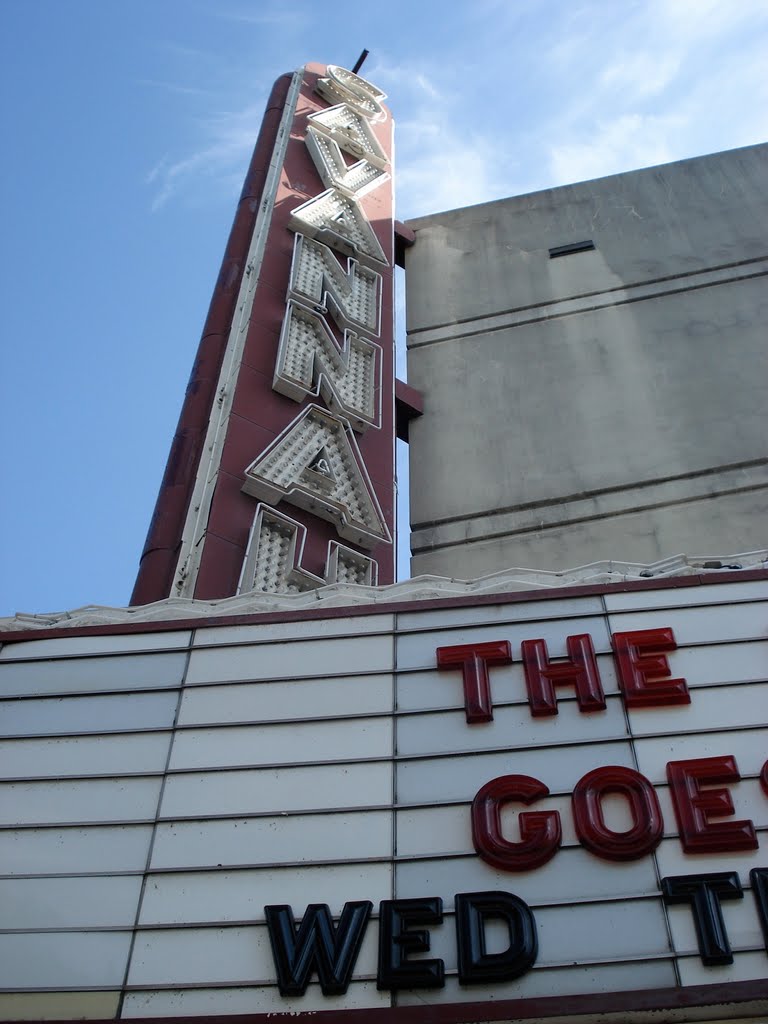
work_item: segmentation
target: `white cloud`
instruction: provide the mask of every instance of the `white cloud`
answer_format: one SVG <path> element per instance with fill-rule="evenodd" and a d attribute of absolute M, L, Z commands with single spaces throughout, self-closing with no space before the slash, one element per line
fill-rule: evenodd
<path fill-rule="evenodd" d="M 182 95 L 190 95 L 197 96 L 208 95 L 209 91 L 198 87 L 188 86 L 177 83 L 146 78 L 138 80 L 140 84 L 163 89 Z"/>
<path fill-rule="evenodd" d="M 171 163 L 166 155 L 148 174 L 145 180 L 155 188 L 151 203 L 152 212 L 158 211 L 175 195 L 183 192 L 192 197 L 204 183 L 208 189 L 212 184 L 218 195 L 237 195 L 242 176 L 259 130 L 265 102 L 255 104 L 250 104 L 241 111 L 222 112 L 204 122 L 202 134 L 208 139 L 207 143 L 190 154 Z"/>
<path fill-rule="evenodd" d="M 600 83 L 608 90 L 620 90 L 625 103 L 628 98 L 639 100 L 658 95 L 672 82 L 680 67 L 680 55 L 671 53 L 663 54 L 656 52 L 629 52 L 623 51 L 616 55 L 612 63 L 603 69 L 600 76 Z"/>
<path fill-rule="evenodd" d="M 550 151 L 550 164 L 553 177 L 558 183 L 570 183 L 622 172 L 630 168 L 638 168 L 668 162 L 676 157 L 673 141 L 680 128 L 680 118 L 626 114 L 607 122 L 598 122 L 588 140 L 553 145 Z"/>
<path fill-rule="evenodd" d="M 372 82 L 389 91 L 396 120 L 396 183 L 397 217 L 408 218 L 494 199 L 505 194 L 505 186 L 499 172 L 498 144 L 494 137 L 477 132 L 462 132 L 455 118 L 457 92 L 450 92 L 438 86 L 434 77 L 425 71 L 421 61 L 418 68 L 404 63 L 394 64 L 378 61 L 369 72 Z"/>
<path fill-rule="evenodd" d="M 554 40 L 545 58 L 560 80 L 582 68 L 582 84 L 546 127 L 550 138 L 546 148 L 552 184 L 562 184 L 761 141 L 766 124 L 766 68 L 768 59 L 765 28 L 768 24 L 768 10 L 762 0 L 728 4 L 718 0 L 648 0 L 622 8 L 624 19 L 618 23 L 612 10 L 606 18 L 604 0 L 596 0 L 580 9 L 580 16 L 591 12 L 592 32 Z"/>
<path fill-rule="evenodd" d="M 398 210 L 398 217 L 412 217 L 496 199 L 505 193 L 506 184 L 499 176 L 499 160 L 489 139 L 462 137 L 449 122 L 410 120 L 399 125 L 396 178 Z"/>

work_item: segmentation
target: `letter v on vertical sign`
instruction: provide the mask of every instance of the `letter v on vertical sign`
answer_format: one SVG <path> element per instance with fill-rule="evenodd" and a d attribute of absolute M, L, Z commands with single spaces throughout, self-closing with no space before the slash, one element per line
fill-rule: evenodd
<path fill-rule="evenodd" d="M 314 133 L 323 135 L 336 142 L 340 149 L 356 158 L 363 158 L 370 164 L 384 171 L 389 161 L 387 156 L 371 128 L 369 119 L 361 114 L 348 103 L 340 103 L 308 116 L 308 125 Z"/>
<path fill-rule="evenodd" d="M 389 177 L 384 170 L 364 158 L 351 165 L 347 164 L 343 154 L 344 150 L 349 151 L 349 147 L 342 138 L 341 146 L 336 138 L 327 135 L 310 127 L 307 132 L 306 143 L 322 181 L 327 188 L 334 188 L 349 196 L 360 196 L 375 188 Z"/>
<path fill-rule="evenodd" d="M 299 232 L 326 243 L 343 254 L 353 256 L 370 265 L 387 265 L 385 254 L 365 214 L 356 199 L 332 187 L 292 211 L 288 227 L 295 232 Z"/>

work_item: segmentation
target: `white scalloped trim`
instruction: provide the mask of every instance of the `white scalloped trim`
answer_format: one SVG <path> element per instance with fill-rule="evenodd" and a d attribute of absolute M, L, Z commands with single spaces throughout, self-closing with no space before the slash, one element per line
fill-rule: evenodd
<path fill-rule="evenodd" d="M 138 607 L 120 608 L 92 605 L 65 612 L 33 614 L 20 613 L 12 617 L 0 618 L 0 631 L 78 627 L 200 618 L 218 615 L 240 615 L 319 608 L 350 607 L 511 592 L 546 589 L 588 584 L 605 584 L 680 576 L 711 574 L 734 569 L 768 568 L 768 550 L 764 550 L 728 555 L 675 556 L 650 564 L 606 560 L 559 572 L 520 568 L 512 568 L 469 581 L 426 575 L 389 585 L 377 587 L 338 583 L 297 594 L 279 595 L 251 592 L 215 601 L 173 598 Z"/>

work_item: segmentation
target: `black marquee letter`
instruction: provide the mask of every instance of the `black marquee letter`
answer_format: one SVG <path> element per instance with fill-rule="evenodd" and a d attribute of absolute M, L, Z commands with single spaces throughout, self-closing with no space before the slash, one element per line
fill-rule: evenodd
<path fill-rule="evenodd" d="M 535 964 L 538 948 L 535 919 L 529 906 L 516 895 L 501 891 L 488 891 L 455 895 L 459 984 L 463 985 L 511 980 L 527 972 Z M 507 949 L 498 953 L 486 954 L 485 931 L 486 920 L 495 918 L 504 921 L 508 927 L 510 943 Z"/>
<path fill-rule="evenodd" d="M 733 957 L 722 913 L 721 899 L 734 900 L 744 898 L 737 872 L 718 872 L 697 875 L 675 876 L 662 879 L 662 892 L 665 903 L 669 905 L 687 903 L 691 905 L 701 959 L 705 965 L 710 966 L 729 964 L 733 963 Z"/>
<path fill-rule="evenodd" d="M 377 989 L 430 988 L 441 988 L 444 984 L 444 965 L 441 959 L 408 960 L 408 954 L 430 951 L 430 936 L 427 930 L 410 930 L 411 925 L 439 924 L 443 921 L 442 900 L 437 898 L 386 900 L 380 902 L 379 941 L 379 956 L 377 982 Z"/>
<path fill-rule="evenodd" d="M 750 872 L 750 879 L 753 893 L 763 934 L 766 951 L 768 951 L 768 868 L 753 868 Z"/>
<path fill-rule="evenodd" d="M 303 995 L 313 970 L 317 971 L 323 995 L 343 995 L 347 990 L 372 908 L 370 900 L 345 903 L 338 927 L 334 927 L 329 907 L 324 904 L 309 905 L 297 929 L 291 907 L 287 905 L 264 906 L 266 921 L 278 976 L 278 985 L 281 995 Z"/>

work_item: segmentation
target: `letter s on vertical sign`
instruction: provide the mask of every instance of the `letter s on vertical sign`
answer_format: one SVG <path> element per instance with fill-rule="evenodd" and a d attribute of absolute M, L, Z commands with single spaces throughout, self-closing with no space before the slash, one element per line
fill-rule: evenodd
<path fill-rule="evenodd" d="M 478 855 L 493 866 L 506 871 L 525 871 L 541 866 L 553 857 L 560 845 L 562 837 L 561 821 L 558 811 L 521 812 L 518 817 L 521 840 L 513 843 L 503 837 L 501 823 L 501 807 L 516 800 L 527 805 L 549 794 L 549 789 L 540 781 L 525 775 L 508 775 L 491 780 L 479 790 L 473 801 L 471 812 L 473 842 Z"/>

